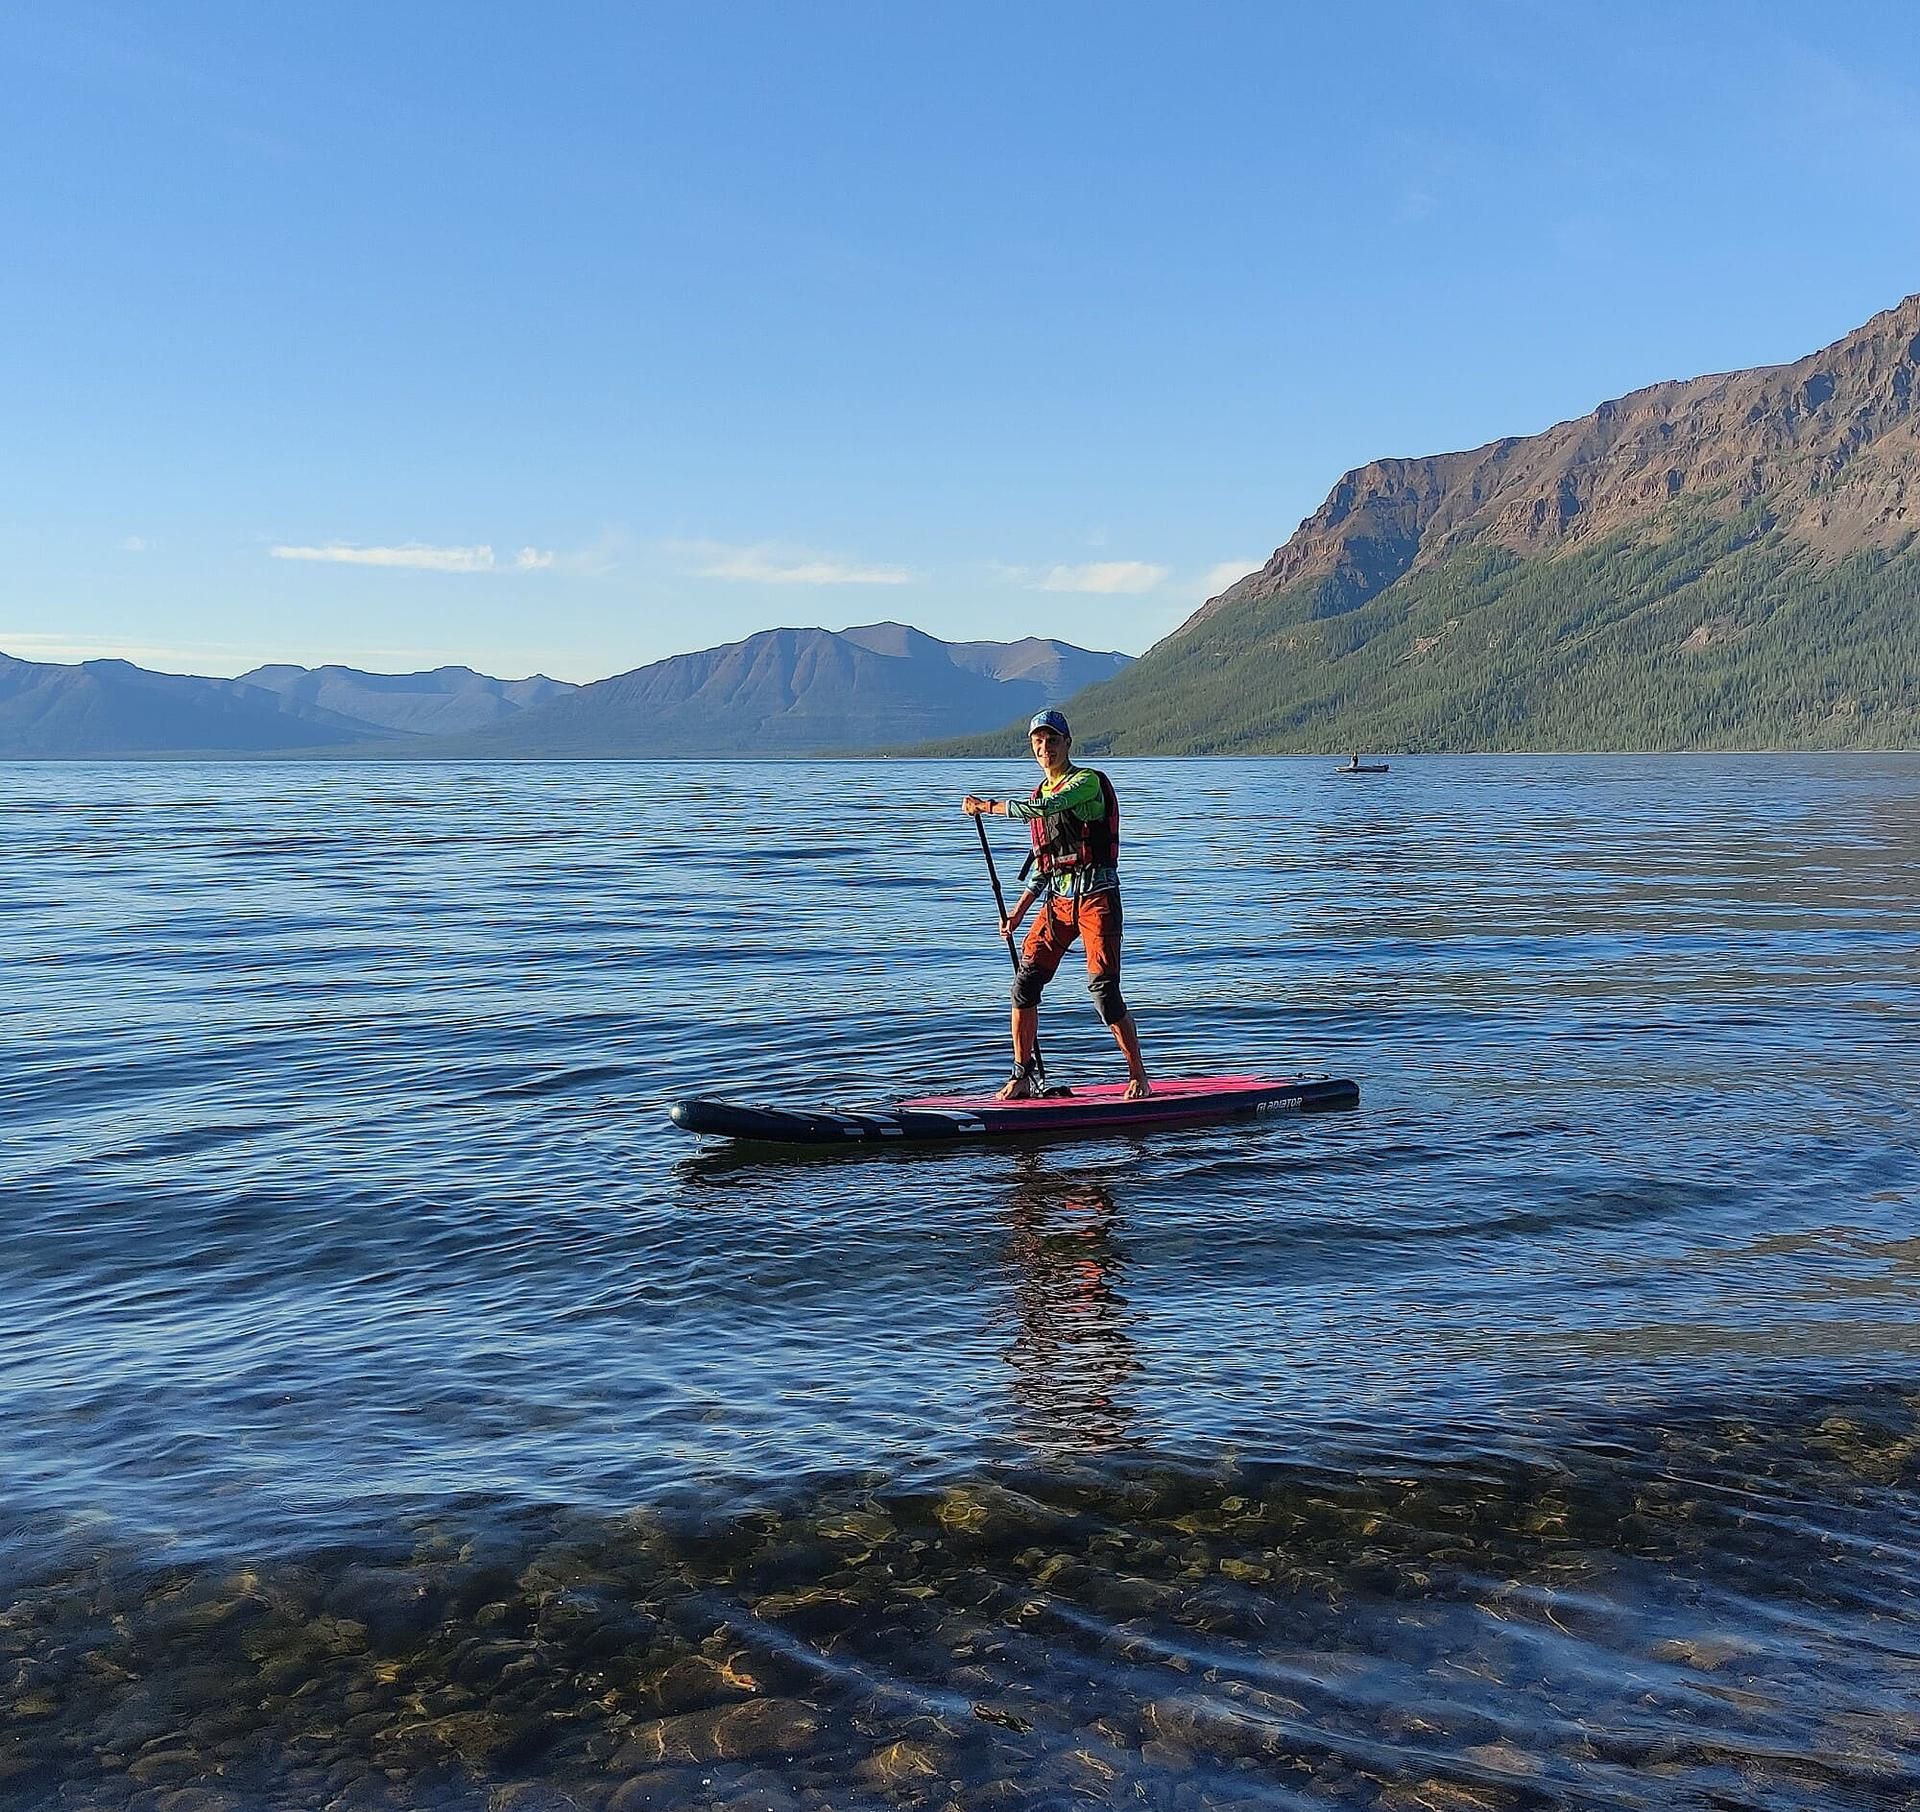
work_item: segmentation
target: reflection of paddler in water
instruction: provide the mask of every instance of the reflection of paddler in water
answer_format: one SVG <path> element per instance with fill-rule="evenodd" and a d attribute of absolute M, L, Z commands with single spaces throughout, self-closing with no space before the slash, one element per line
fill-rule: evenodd
<path fill-rule="evenodd" d="M 1111 1192 L 1096 1178 L 1049 1171 L 1036 1153 L 1019 1154 L 1010 1210 L 1016 1332 L 1008 1357 L 1015 1373 L 1014 1396 L 1038 1436 L 1053 1445 L 1098 1450 L 1126 1441 L 1134 1412 L 1120 1394 L 1136 1366 L 1125 1298 L 1118 1291 L 1125 1253 L 1117 1237 L 1119 1214 Z"/>

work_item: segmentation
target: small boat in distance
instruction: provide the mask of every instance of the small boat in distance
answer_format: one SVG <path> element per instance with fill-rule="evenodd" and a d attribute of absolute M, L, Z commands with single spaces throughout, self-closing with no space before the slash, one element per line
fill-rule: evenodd
<path fill-rule="evenodd" d="M 1364 764 L 1360 761 L 1359 754 L 1350 755 L 1348 762 L 1332 771 L 1338 774 L 1367 774 L 1384 773 L 1390 771 L 1390 763 Z"/>

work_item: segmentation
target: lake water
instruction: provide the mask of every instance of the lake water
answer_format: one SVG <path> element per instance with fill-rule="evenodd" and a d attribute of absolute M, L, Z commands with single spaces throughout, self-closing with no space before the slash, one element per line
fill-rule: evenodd
<path fill-rule="evenodd" d="M 962 791 L 1024 789 L 1025 764 L 0 765 L 0 1258 L 0 1806 L 251 1808 L 873 1807 L 1844 1808 L 1911 1805 L 1920 1783 L 1920 757 L 1406 759 L 1385 776 L 1336 778 L 1318 761 L 1112 762 L 1126 812 L 1127 992 L 1156 1072 L 1317 1070 L 1359 1080 L 1357 1112 L 1132 1138 L 780 1158 L 701 1147 L 662 1112 L 687 1091 L 804 1102 L 996 1084 L 1004 1076 L 1006 968 Z M 1042 1018 L 1052 1068 L 1069 1081 L 1121 1074 L 1078 975 L 1065 969 Z"/>

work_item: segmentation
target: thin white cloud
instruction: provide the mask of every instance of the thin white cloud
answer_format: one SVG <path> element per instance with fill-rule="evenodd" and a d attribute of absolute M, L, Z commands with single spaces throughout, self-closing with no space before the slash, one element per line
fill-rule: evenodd
<path fill-rule="evenodd" d="M 148 544 L 144 537 L 136 535 L 130 535 L 125 538 L 121 544 L 124 551 L 131 553 L 141 553 L 147 551 Z"/>
<path fill-rule="evenodd" d="M 679 543 L 679 551 L 698 562 L 690 569 L 693 576 L 759 584 L 817 586 L 848 585 L 898 586 L 911 583 L 916 575 L 904 566 L 854 562 L 762 546 L 735 547 L 717 543 Z"/>
<path fill-rule="evenodd" d="M 330 543 L 312 546 L 276 544 L 267 551 L 276 559 L 459 573 L 480 573 L 505 570 L 526 572 L 546 569 L 556 564 L 553 553 L 526 546 L 509 563 L 497 563 L 491 545 L 446 546 L 412 543 L 389 546 L 366 546 Z"/>
<path fill-rule="evenodd" d="M 1040 591 L 1083 593 L 1106 595 L 1139 594 L 1153 590 L 1167 577 L 1170 569 L 1162 564 L 1137 561 L 1109 561 L 1055 566 L 1043 569 L 1011 569 L 1018 583 Z"/>
<path fill-rule="evenodd" d="M 1202 582 L 1203 597 L 1210 600 L 1243 578 L 1261 569 L 1264 564 L 1262 559 L 1219 562 L 1209 569 Z"/>

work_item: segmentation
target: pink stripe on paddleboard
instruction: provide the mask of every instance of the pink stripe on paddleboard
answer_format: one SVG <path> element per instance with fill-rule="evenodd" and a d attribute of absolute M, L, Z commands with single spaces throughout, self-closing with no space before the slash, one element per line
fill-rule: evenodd
<path fill-rule="evenodd" d="M 1002 1102 L 991 1095 L 937 1096 L 908 1099 L 895 1104 L 901 1108 L 969 1112 L 990 1108 L 1003 1112 L 1026 1109 L 1070 1109 L 1077 1106 L 1107 1107 L 1136 1106 L 1150 1108 L 1154 1101 L 1181 1101 L 1197 1105 L 1209 1101 L 1230 1102 L 1234 1097 L 1286 1085 L 1295 1079 L 1241 1076 L 1153 1079 L 1153 1094 L 1145 1103 L 1126 1103 L 1124 1081 L 1074 1087 L 1070 1096 Z"/>

